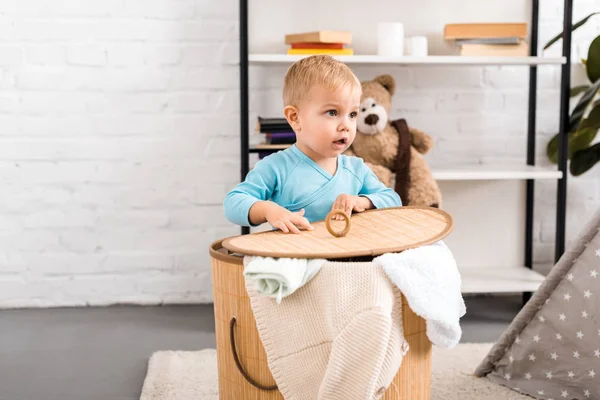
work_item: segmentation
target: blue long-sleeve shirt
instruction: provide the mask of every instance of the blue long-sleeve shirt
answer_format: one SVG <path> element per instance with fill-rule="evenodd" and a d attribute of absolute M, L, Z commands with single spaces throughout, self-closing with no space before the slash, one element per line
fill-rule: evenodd
<path fill-rule="evenodd" d="M 335 175 L 331 175 L 294 145 L 287 149 L 268 156 L 256 163 L 255 167 L 248 173 L 246 179 L 229 192 L 224 201 L 224 214 L 230 222 L 243 226 L 252 226 L 249 220 L 249 210 L 256 202 L 270 200 L 293 212 L 305 210 L 304 216 L 311 222 L 324 220 L 330 211 L 337 197 L 342 194 L 349 194 L 368 197 L 376 209 L 401 206 L 402 202 L 398 194 L 383 184 L 360 158 L 342 155 L 338 156 L 338 165 Z"/>

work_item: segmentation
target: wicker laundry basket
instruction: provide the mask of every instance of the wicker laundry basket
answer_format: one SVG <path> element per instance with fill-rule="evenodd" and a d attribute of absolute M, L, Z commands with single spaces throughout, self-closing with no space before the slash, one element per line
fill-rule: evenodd
<path fill-rule="evenodd" d="M 258 400 L 283 399 L 269 370 L 266 353 L 261 342 L 245 284 L 243 273 L 243 254 L 275 257 L 326 258 L 332 260 L 352 258 L 368 259 L 389 252 L 397 252 L 419 246 L 433 243 L 447 236 L 452 228 L 452 217 L 445 212 L 434 208 L 400 207 L 390 209 L 372 210 L 346 218 L 346 228 L 344 232 L 334 229 L 337 225 L 321 222 L 314 224 L 316 230 L 295 235 L 273 231 L 233 237 L 213 243 L 210 248 L 212 267 L 219 387 L 219 398 L 225 400 Z M 431 358 L 431 343 L 427 337 L 425 321 L 413 312 L 402 295 L 402 315 L 404 334 L 410 349 L 403 359 L 399 370 L 382 398 L 386 400 L 421 400 L 430 399 Z"/>

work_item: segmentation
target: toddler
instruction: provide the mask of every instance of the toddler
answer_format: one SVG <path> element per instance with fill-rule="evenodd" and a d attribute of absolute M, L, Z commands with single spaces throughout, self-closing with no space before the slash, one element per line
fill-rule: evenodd
<path fill-rule="evenodd" d="M 360 158 L 341 155 L 352 143 L 356 134 L 357 119 L 362 91 L 360 81 L 346 65 L 326 55 L 305 57 L 292 65 L 286 73 L 283 91 L 284 115 L 296 134 L 296 143 L 288 149 L 270 155 L 259 161 L 243 181 L 227 195 L 224 202 L 224 212 L 229 221 L 242 226 L 256 226 L 266 222 L 285 233 L 299 233 L 301 229 L 312 230 L 312 222 L 324 220 L 329 212 L 335 209 L 341 209 L 348 215 L 370 209 L 401 206 L 401 200 L 396 192 L 382 184 L 375 175 Z"/>

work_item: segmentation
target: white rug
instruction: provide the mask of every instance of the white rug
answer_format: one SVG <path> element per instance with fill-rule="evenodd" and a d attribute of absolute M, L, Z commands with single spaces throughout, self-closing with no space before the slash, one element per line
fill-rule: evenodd
<path fill-rule="evenodd" d="M 154 353 L 150 359 L 147 375 L 143 387 L 140 400 L 218 400 L 218 391 L 216 357 L 215 349 L 207 349 L 200 351 L 162 351 Z M 507 388 L 493 384 L 485 379 L 476 378 L 471 374 L 488 352 L 492 344 L 459 344 L 455 349 L 447 350 L 433 347 L 432 400 L 531 400 L 531 397 L 521 395 Z"/>

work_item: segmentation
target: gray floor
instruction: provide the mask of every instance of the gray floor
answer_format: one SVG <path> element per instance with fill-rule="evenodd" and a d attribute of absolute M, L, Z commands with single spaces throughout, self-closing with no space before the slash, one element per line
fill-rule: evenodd
<path fill-rule="evenodd" d="M 138 400 L 145 375 L 149 356 L 156 350 L 194 350 L 215 346 L 215 340 L 212 305 L 202 306 L 135 307 L 120 307 L 77 309 L 11 310 L 0 311 L 0 400 Z M 461 321 L 463 332 L 462 342 L 494 342 L 518 312 L 521 304 L 520 297 L 466 298 L 468 313 Z"/>

